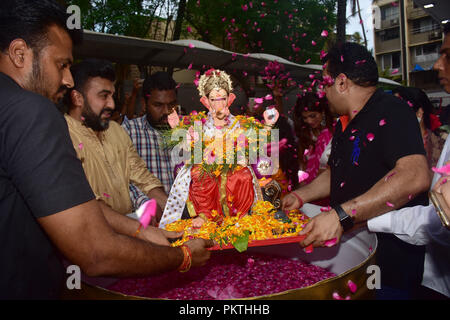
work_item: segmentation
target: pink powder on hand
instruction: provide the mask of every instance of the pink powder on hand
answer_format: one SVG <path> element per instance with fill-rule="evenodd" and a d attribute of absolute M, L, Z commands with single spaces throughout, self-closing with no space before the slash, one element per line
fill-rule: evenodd
<path fill-rule="evenodd" d="M 122 279 L 107 289 L 129 295 L 151 298 L 158 298 L 182 300 L 197 300 L 230 299 L 248 297 L 261 296 L 309 286 L 326 279 L 337 276 L 325 269 L 297 260 L 269 255 L 249 253 L 214 253 L 205 266 L 193 268 L 188 273 L 182 273 L 175 271 L 152 277 Z"/>

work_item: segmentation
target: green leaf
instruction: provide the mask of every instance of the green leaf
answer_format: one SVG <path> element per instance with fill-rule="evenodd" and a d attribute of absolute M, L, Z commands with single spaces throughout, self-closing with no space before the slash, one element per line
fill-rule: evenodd
<path fill-rule="evenodd" d="M 247 231 L 244 231 L 244 235 L 241 236 L 236 239 L 236 241 L 232 242 L 232 244 L 236 249 L 238 252 L 242 252 L 246 251 L 248 247 L 249 235 L 249 231 L 245 230 Z"/>

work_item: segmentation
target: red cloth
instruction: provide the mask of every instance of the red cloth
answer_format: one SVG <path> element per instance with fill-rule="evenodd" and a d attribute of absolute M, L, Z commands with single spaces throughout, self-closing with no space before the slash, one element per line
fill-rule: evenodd
<path fill-rule="evenodd" d="M 192 202 L 197 215 L 203 214 L 209 219 L 213 220 L 212 210 L 216 210 L 220 217 L 224 216 L 223 210 L 220 202 L 221 198 L 220 190 L 221 182 L 221 176 L 216 177 L 203 173 L 200 166 L 194 166 L 191 170 L 191 183 L 189 191 L 189 198 Z M 247 213 L 250 209 L 254 199 L 254 192 L 252 176 L 248 168 L 237 169 L 232 173 L 227 173 L 227 181 L 225 187 L 226 196 L 225 200 L 231 217 L 239 214 L 240 218 Z"/>
<path fill-rule="evenodd" d="M 432 114 L 430 114 L 430 121 L 431 131 L 433 131 L 440 127 L 442 125 L 439 119 L 436 115 Z"/>

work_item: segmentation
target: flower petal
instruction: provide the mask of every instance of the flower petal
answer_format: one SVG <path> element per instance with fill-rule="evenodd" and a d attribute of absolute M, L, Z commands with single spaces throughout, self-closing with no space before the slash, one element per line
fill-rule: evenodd
<path fill-rule="evenodd" d="M 450 175 L 450 164 L 446 164 L 448 165 L 445 165 L 439 168 L 433 167 L 432 170 L 433 172 L 438 173 L 442 175 Z"/>
<path fill-rule="evenodd" d="M 352 280 L 348 280 L 347 285 L 352 293 L 355 293 L 357 290 L 357 286 Z"/>
<path fill-rule="evenodd" d="M 334 246 L 337 242 L 337 238 L 333 238 L 333 239 L 328 240 L 324 242 L 324 244 L 326 247 L 330 247 Z"/>
<path fill-rule="evenodd" d="M 299 183 L 300 183 L 305 180 L 309 177 L 309 174 L 307 172 L 300 170 L 298 171 L 298 175 Z"/>
<path fill-rule="evenodd" d="M 375 136 L 374 135 L 373 133 L 368 133 L 366 137 L 367 137 L 367 140 L 371 142 L 372 141 L 373 141 Z"/>
<path fill-rule="evenodd" d="M 384 126 L 386 124 L 386 120 L 385 119 L 381 119 L 379 123 L 379 126 Z"/>

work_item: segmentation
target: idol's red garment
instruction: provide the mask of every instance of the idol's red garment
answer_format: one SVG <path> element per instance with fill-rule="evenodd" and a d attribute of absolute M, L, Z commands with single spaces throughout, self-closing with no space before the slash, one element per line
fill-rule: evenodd
<path fill-rule="evenodd" d="M 226 178 L 226 182 L 222 185 L 222 176 L 210 175 L 206 173 L 202 173 L 201 167 L 196 165 L 191 168 L 191 183 L 189 191 L 189 198 L 193 205 L 197 215 L 204 214 L 208 219 L 213 220 L 212 210 L 216 210 L 220 218 L 227 215 L 232 216 L 239 215 L 240 218 L 245 215 L 250 209 L 254 199 L 254 192 L 252 175 L 249 169 L 245 167 L 235 169 L 234 172 L 228 172 Z M 224 209 L 222 204 L 226 206 Z"/>

